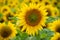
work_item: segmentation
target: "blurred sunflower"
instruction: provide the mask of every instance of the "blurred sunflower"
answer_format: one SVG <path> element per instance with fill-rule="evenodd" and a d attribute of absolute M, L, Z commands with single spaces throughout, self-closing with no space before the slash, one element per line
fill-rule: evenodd
<path fill-rule="evenodd" d="M 10 38 L 14 38 L 15 37 L 17 33 L 16 29 L 12 23 L 8 22 L 7 26 L 5 23 L 0 24 L 0 39 L 3 40 L 9 40 Z"/>
<path fill-rule="evenodd" d="M 52 23 L 50 23 L 48 28 L 58 34 L 60 34 L 60 19 L 56 20 Z"/>
<path fill-rule="evenodd" d="M 2 14 L 5 15 L 9 12 L 10 12 L 10 8 L 7 6 L 2 6 L 4 7 L 0 7 L 2 8 L 0 9 Z"/>
<path fill-rule="evenodd" d="M 23 31 L 26 31 L 26 33 L 28 33 L 29 35 L 35 35 L 36 32 L 38 34 L 38 30 L 41 30 L 42 29 L 42 26 L 45 26 L 45 22 L 47 17 L 46 15 L 47 15 L 47 13 L 44 6 L 40 6 L 40 4 L 37 5 L 36 4 L 33 4 L 33 3 L 29 4 L 29 6 L 26 5 L 26 4 L 23 6 L 23 8 L 21 8 L 21 11 L 19 15 L 19 19 L 20 19 L 20 28 L 23 33 Z M 42 7 L 43 7 L 43 8 Z M 23 26 L 22 25 L 23 25 Z M 21 26 L 22 26 L 22 27 Z M 22 28 L 22 29 L 21 28 Z"/>
<path fill-rule="evenodd" d="M 15 15 L 11 12 L 9 12 L 4 16 L 3 16 L 5 21 L 7 21 L 14 22 L 13 17 L 17 16 Z"/>
<path fill-rule="evenodd" d="M 4 19 L 2 17 L 0 20 L 0 23 L 3 23 L 4 21 Z"/>
<path fill-rule="evenodd" d="M 8 5 L 10 8 L 14 8 L 18 6 L 19 2 L 18 0 L 10 0 L 8 1 Z"/>
<path fill-rule="evenodd" d="M 51 2 L 48 0 L 43 0 L 44 5 L 51 5 Z"/>
<path fill-rule="evenodd" d="M 43 0 L 24 0 L 23 2 L 27 4 L 33 3 L 36 4 L 40 3 L 41 6 L 41 2 L 43 5 Z"/>
<path fill-rule="evenodd" d="M 52 40 L 60 40 L 60 35 L 58 34 L 54 34 L 53 38 L 52 36 L 51 39 Z"/>
<path fill-rule="evenodd" d="M 53 5 L 47 5 L 46 8 L 48 13 L 47 16 L 50 16 L 55 17 L 59 15 L 59 12 L 57 8 L 52 6 Z"/>
<path fill-rule="evenodd" d="M 57 0 L 51 0 L 51 5 L 56 6 L 57 4 Z"/>

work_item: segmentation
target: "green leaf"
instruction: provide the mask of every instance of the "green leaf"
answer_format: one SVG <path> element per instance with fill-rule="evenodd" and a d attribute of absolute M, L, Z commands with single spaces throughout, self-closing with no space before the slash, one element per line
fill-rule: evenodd
<path fill-rule="evenodd" d="M 21 36 L 22 34 L 20 30 L 18 29 L 17 28 L 17 33 L 15 38 L 11 38 L 10 40 L 21 40 Z"/>
<path fill-rule="evenodd" d="M 54 32 L 48 29 L 44 28 L 43 30 L 39 31 L 40 37 L 37 37 L 41 39 L 39 40 L 50 40 L 50 39 L 54 34 Z"/>
<path fill-rule="evenodd" d="M 18 18 L 17 17 L 13 17 L 13 20 L 18 20 Z"/>
<path fill-rule="evenodd" d="M 32 40 L 38 40 L 35 36 L 30 39 Z"/>
<path fill-rule="evenodd" d="M 18 39 L 22 40 L 26 40 L 28 37 L 29 36 L 25 33 L 22 33 L 21 31 L 17 29 L 18 34 L 16 36 L 18 37 L 15 39 L 20 40 Z"/>
<path fill-rule="evenodd" d="M 0 18 L 4 17 L 3 16 L 2 12 L 1 14 L 0 12 Z"/>
<path fill-rule="evenodd" d="M 36 35 L 36 40 L 40 40 L 40 35 Z"/>
<path fill-rule="evenodd" d="M 52 22 L 56 20 L 56 19 L 50 16 L 46 21 L 46 24 Z"/>
<path fill-rule="evenodd" d="M 27 40 L 25 39 L 29 36 L 25 33 L 22 33 L 21 38 L 21 40 Z"/>

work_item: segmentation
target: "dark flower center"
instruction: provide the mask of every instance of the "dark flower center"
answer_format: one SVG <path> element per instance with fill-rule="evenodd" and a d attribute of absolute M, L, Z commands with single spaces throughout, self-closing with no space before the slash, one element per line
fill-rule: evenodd
<path fill-rule="evenodd" d="M 0 19 L 0 23 L 3 23 L 5 21 L 2 19 Z"/>
<path fill-rule="evenodd" d="M 46 2 L 45 1 L 45 5 L 48 5 L 50 3 Z"/>
<path fill-rule="evenodd" d="M 59 38 L 56 40 L 60 40 L 60 36 Z"/>
<path fill-rule="evenodd" d="M 7 10 L 8 9 L 3 9 L 3 12 L 6 12 Z"/>
<path fill-rule="evenodd" d="M 33 1 L 29 0 L 29 4 L 30 3 Z"/>
<path fill-rule="evenodd" d="M 57 2 L 54 2 L 54 5 L 57 5 Z"/>
<path fill-rule="evenodd" d="M 48 8 L 47 11 L 48 12 L 47 16 L 51 16 L 51 12 Z"/>
<path fill-rule="evenodd" d="M 60 33 L 60 26 L 58 26 L 60 25 L 56 26 L 56 32 Z"/>
<path fill-rule="evenodd" d="M 6 19 L 11 21 L 13 16 L 13 14 L 12 16 L 9 12 L 9 15 L 8 13 L 6 17 L 8 18 Z"/>
<path fill-rule="evenodd" d="M 39 21 L 40 22 L 42 15 L 41 15 L 39 10 L 35 9 L 32 9 L 26 12 L 26 14 L 25 19 L 27 24 L 31 26 L 35 26 L 38 25 Z"/>
<path fill-rule="evenodd" d="M 6 38 L 10 36 L 12 32 L 12 30 L 11 29 L 7 27 L 3 27 L 1 30 L 1 37 Z"/>
<path fill-rule="evenodd" d="M 38 2 L 34 2 L 37 4 L 38 4 Z"/>

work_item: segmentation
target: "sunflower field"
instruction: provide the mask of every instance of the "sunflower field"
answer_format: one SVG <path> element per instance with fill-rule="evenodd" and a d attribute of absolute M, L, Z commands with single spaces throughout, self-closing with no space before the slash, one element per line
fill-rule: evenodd
<path fill-rule="evenodd" d="M 0 40 L 60 40 L 60 0 L 0 0 Z"/>

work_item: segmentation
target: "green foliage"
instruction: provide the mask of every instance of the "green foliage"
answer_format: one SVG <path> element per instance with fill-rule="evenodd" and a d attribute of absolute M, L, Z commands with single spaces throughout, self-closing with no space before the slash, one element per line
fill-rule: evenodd
<path fill-rule="evenodd" d="M 17 21 L 19 19 L 16 17 L 12 17 L 12 21 L 13 20 Z"/>
<path fill-rule="evenodd" d="M 18 32 L 15 38 L 10 39 L 13 40 L 27 40 L 25 39 L 29 36 L 25 33 L 22 33 L 21 31 L 17 29 L 17 33 Z"/>
<path fill-rule="evenodd" d="M 2 15 L 4 14 L 0 13 L 0 19 L 4 16 Z"/>
<path fill-rule="evenodd" d="M 54 34 L 54 32 L 49 30 L 50 29 L 44 29 L 40 31 L 39 30 L 39 34 L 34 36 L 30 36 L 26 34 L 28 33 L 22 33 L 19 29 L 18 31 L 17 29 L 18 33 L 15 38 L 11 39 L 12 40 L 50 40 L 50 39 Z"/>
<path fill-rule="evenodd" d="M 50 40 L 50 39 L 54 34 L 54 32 L 49 30 L 50 29 L 45 29 L 47 28 L 44 29 L 40 31 L 39 30 L 39 34 L 38 37 L 40 34 L 40 40 Z"/>
<path fill-rule="evenodd" d="M 56 20 L 57 19 L 50 16 L 46 21 L 46 24 L 52 22 Z"/>
<path fill-rule="evenodd" d="M 13 17 L 10 19 L 15 20 L 11 23 L 16 24 L 17 22 L 17 20 L 20 20 L 16 17 Z"/>

